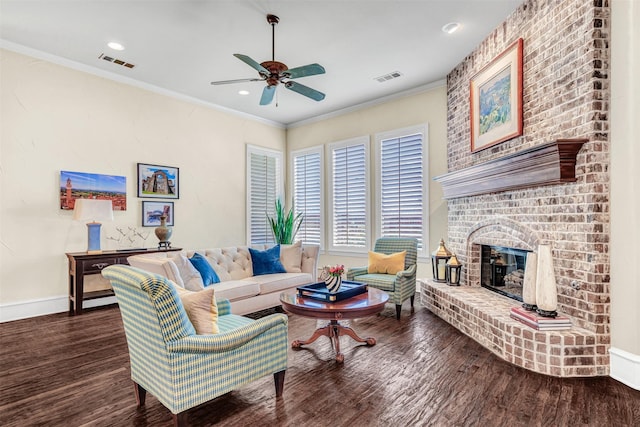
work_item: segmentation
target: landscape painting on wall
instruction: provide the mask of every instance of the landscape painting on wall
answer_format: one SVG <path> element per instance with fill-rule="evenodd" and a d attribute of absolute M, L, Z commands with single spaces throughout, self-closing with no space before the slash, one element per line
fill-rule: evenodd
<path fill-rule="evenodd" d="M 179 199 L 179 168 L 175 167 L 154 165 L 148 164 L 138 163 L 138 197 L 143 198 L 150 198 Z"/>
<path fill-rule="evenodd" d="M 515 137 L 522 135 L 522 63 L 523 39 L 519 39 L 471 79 L 470 88 L 471 122 L 471 151 L 475 152 Z"/>
<path fill-rule="evenodd" d="M 75 200 L 80 198 L 110 200 L 112 201 L 113 210 L 118 211 L 126 211 L 126 176 L 121 176 L 105 175 L 89 173 L 65 171 L 60 171 L 60 208 L 64 210 L 73 210 L 75 205 Z"/>

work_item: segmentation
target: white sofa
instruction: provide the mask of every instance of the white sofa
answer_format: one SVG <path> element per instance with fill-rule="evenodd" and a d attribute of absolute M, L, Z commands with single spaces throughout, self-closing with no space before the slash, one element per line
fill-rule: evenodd
<path fill-rule="evenodd" d="M 127 261 L 132 266 L 164 276 L 173 281 L 176 285 L 192 291 L 196 291 L 204 288 L 202 277 L 188 259 L 196 252 L 204 256 L 220 279 L 220 283 L 212 284 L 217 299 L 226 298 L 231 302 L 232 313 L 241 315 L 280 305 L 279 296 L 281 292 L 303 285 L 316 282 L 319 245 L 305 245 L 298 242 L 293 245 L 280 245 L 280 259 L 287 272 L 254 276 L 250 251 L 245 246 L 195 250 L 185 250 L 178 252 L 163 252 L 130 256 Z M 251 248 L 263 250 L 268 247 L 260 245 Z"/>

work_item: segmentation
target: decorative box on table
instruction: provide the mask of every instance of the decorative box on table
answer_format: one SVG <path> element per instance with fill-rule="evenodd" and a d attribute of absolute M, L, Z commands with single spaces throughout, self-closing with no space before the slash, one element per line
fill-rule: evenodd
<path fill-rule="evenodd" d="M 320 282 L 312 284 L 301 286 L 297 288 L 297 295 L 299 296 L 312 298 L 328 302 L 334 302 L 346 299 L 367 292 L 367 284 L 365 283 L 350 281 L 342 281 L 342 284 L 338 292 L 334 293 L 329 292 L 324 282 Z"/>

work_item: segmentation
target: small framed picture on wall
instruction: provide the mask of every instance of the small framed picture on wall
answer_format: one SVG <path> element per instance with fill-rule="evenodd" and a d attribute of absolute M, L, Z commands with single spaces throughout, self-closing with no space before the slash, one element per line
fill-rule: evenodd
<path fill-rule="evenodd" d="M 138 187 L 138 197 L 143 198 L 152 198 L 175 199 L 179 199 L 179 168 L 175 167 L 137 163 Z"/>
<path fill-rule="evenodd" d="M 175 221 L 174 220 L 175 215 L 174 212 L 174 203 L 165 201 L 142 201 L 142 227 L 156 227 L 161 225 L 161 217 L 166 216 L 166 226 L 173 226 Z"/>

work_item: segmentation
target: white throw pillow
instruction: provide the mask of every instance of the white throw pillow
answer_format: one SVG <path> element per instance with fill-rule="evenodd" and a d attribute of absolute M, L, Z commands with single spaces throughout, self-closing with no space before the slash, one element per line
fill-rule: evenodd
<path fill-rule="evenodd" d="M 297 241 L 292 245 L 280 245 L 280 260 L 284 267 L 287 273 L 301 273 L 302 243 L 301 241 Z"/>
<path fill-rule="evenodd" d="M 176 253 L 171 253 L 170 257 L 174 262 L 183 281 L 185 289 L 192 291 L 198 291 L 204 289 L 203 279 L 199 272 L 184 254 L 178 252 Z"/>

